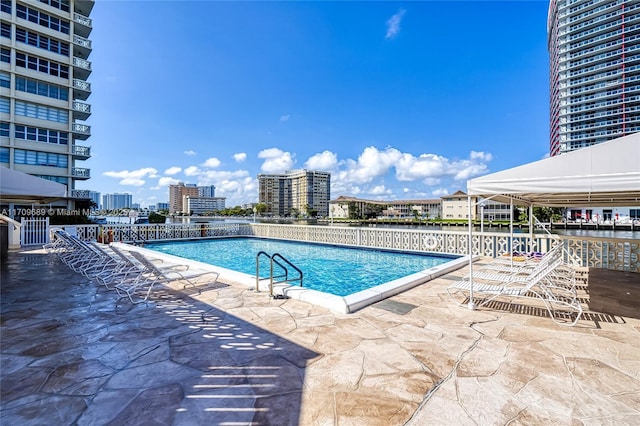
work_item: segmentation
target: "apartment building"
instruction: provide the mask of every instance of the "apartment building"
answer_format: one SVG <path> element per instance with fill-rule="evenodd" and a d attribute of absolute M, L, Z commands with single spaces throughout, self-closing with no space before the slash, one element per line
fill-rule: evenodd
<path fill-rule="evenodd" d="M 194 198 L 199 196 L 199 192 L 198 187 L 194 184 L 185 184 L 184 182 L 180 182 L 175 185 L 169 185 L 169 213 L 172 214 L 180 213 L 184 212 L 184 197 L 192 197 Z"/>
<path fill-rule="evenodd" d="M 624 0 L 551 0 L 548 11 L 547 30 L 550 71 L 550 152 L 552 156 L 620 137 L 640 131 L 640 2 Z"/>
<path fill-rule="evenodd" d="M 111 194 L 104 194 L 103 199 L 102 205 L 104 210 L 117 210 L 125 208 L 133 208 L 132 195 L 125 193 L 115 193 Z"/>
<path fill-rule="evenodd" d="M 330 185 L 331 173 L 302 169 L 289 171 L 284 174 L 258 174 L 259 192 L 259 202 L 267 206 L 266 213 L 276 216 L 289 216 L 292 212 L 296 211 L 304 215 L 315 211 L 319 217 L 327 217 L 329 213 Z"/>
<path fill-rule="evenodd" d="M 441 199 L 411 200 L 395 200 L 391 201 L 360 199 L 355 197 L 345 196 L 340 196 L 335 200 L 330 201 L 330 216 L 334 218 L 363 218 L 378 217 L 401 218 L 414 218 L 416 214 L 421 218 L 428 219 L 433 219 L 441 216 Z"/>
<path fill-rule="evenodd" d="M 87 81 L 91 73 L 91 63 L 88 59 L 92 51 L 92 45 L 89 37 L 92 29 L 91 12 L 95 1 L 53 0 L 0 0 L 0 166 L 6 167 L 66 185 L 69 197 L 90 199 L 90 191 L 75 189 L 76 183 L 90 178 L 90 169 L 81 167 L 78 163 L 91 157 L 90 147 L 85 144 L 91 133 L 90 126 L 84 122 L 91 116 L 91 105 L 86 102 L 91 94 L 91 84 Z"/>
<path fill-rule="evenodd" d="M 217 197 L 199 196 L 197 197 L 183 196 L 183 203 L 184 213 L 187 213 L 191 215 L 201 215 L 225 209 L 226 197 Z"/>

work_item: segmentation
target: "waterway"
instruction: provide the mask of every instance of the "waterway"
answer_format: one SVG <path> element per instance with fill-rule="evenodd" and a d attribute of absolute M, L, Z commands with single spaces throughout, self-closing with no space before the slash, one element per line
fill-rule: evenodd
<path fill-rule="evenodd" d="M 560 235 L 586 237 L 612 238 L 635 239 L 640 240 L 640 230 L 606 230 L 584 229 L 553 229 L 553 233 Z M 384 228 L 419 229 L 430 230 L 462 231 L 466 230 L 466 226 L 427 225 L 399 224 L 378 224 L 362 225 L 354 224 L 334 223 L 333 226 L 348 226 L 352 227 L 357 226 Z M 253 218 L 235 218 L 229 219 L 202 217 L 178 217 L 174 218 L 167 218 L 167 223 L 254 223 Z M 309 224 L 322 226 L 331 225 L 330 223 L 318 223 L 301 220 L 272 220 L 256 219 L 256 223 L 303 224 Z M 112 224 L 132 224 L 134 220 L 127 216 L 106 216 L 107 223 Z M 509 232 L 508 226 L 497 227 L 484 224 L 484 232 Z M 528 229 L 522 229 L 516 228 L 513 233 L 528 233 Z M 480 226 L 474 226 L 473 232 L 480 232 Z M 537 230 L 536 233 L 543 233 L 543 230 Z"/>

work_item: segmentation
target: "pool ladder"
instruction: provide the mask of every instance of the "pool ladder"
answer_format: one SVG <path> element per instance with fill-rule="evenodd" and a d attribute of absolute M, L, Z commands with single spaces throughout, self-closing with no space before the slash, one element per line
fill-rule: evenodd
<path fill-rule="evenodd" d="M 260 274 L 259 276 L 260 268 L 260 261 L 261 257 L 266 257 L 270 261 L 269 288 L 270 296 L 275 297 L 273 293 L 273 287 L 274 283 L 290 283 L 299 281 L 299 285 L 303 287 L 303 274 L 301 270 L 288 260 L 278 253 L 271 255 L 261 250 L 256 256 L 256 285 L 255 292 L 259 291 Z M 282 275 L 274 276 L 274 264 L 278 265 L 284 272 Z M 294 278 L 289 278 L 289 267 L 298 273 L 298 276 Z"/>

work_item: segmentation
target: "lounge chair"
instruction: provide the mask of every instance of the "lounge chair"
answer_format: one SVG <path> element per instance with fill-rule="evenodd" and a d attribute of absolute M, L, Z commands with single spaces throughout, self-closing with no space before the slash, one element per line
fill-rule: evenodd
<path fill-rule="evenodd" d="M 186 273 L 183 268 L 187 265 L 180 265 L 164 268 L 159 267 L 139 252 L 132 251 L 128 253 L 142 266 L 141 272 L 132 278 L 128 277 L 121 278 L 115 286 L 116 291 L 122 296 L 127 295 L 132 303 L 141 303 L 146 301 L 150 295 L 155 284 L 161 284 L 176 281 L 181 281 L 185 282 L 184 287 L 190 285 L 197 289 L 200 294 L 201 290 L 198 282 L 202 277 L 209 276 L 213 277 L 214 284 L 219 277 L 219 273 L 212 271 L 193 273 Z M 142 294 L 139 298 L 134 299 L 135 293 Z M 211 282 L 210 278 L 207 282 Z"/>
<path fill-rule="evenodd" d="M 527 274 L 514 274 L 505 280 L 504 276 L 509 274 L 498 274 L 502 277 L 492 279 L 488 277 L 481 278 L 474 275 L 472 280 L 466 277 L 450 285 L 447 289 L 447 293 L 456 303 L 463 305 L 469 299 L 472 285 L 474 294 L 480 302 L 477 306 L 483 306 L 500 297 L 534 299 L 541 300 L 553 321 L 559 324 L 572 326 L 576 324 L 582 313 L 582 308 L 576 296 L 575 287 L 557 278 L 555 270 L 563 264 L 560 256 L 553 256 L 546 261 L 542 261 L 531 271 Z M 459 300 L 461 296 L 464 300 Z"/>

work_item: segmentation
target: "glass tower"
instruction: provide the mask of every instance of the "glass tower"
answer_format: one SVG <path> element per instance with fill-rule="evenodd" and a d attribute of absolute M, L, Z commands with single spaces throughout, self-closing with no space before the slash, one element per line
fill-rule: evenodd
<path fill-rule="evenodd" d="M 550 155 L 556 155 L 640 131 L 640 1 L 618 0 L 550 0 L 547 27 L 550 68 Z"/>

